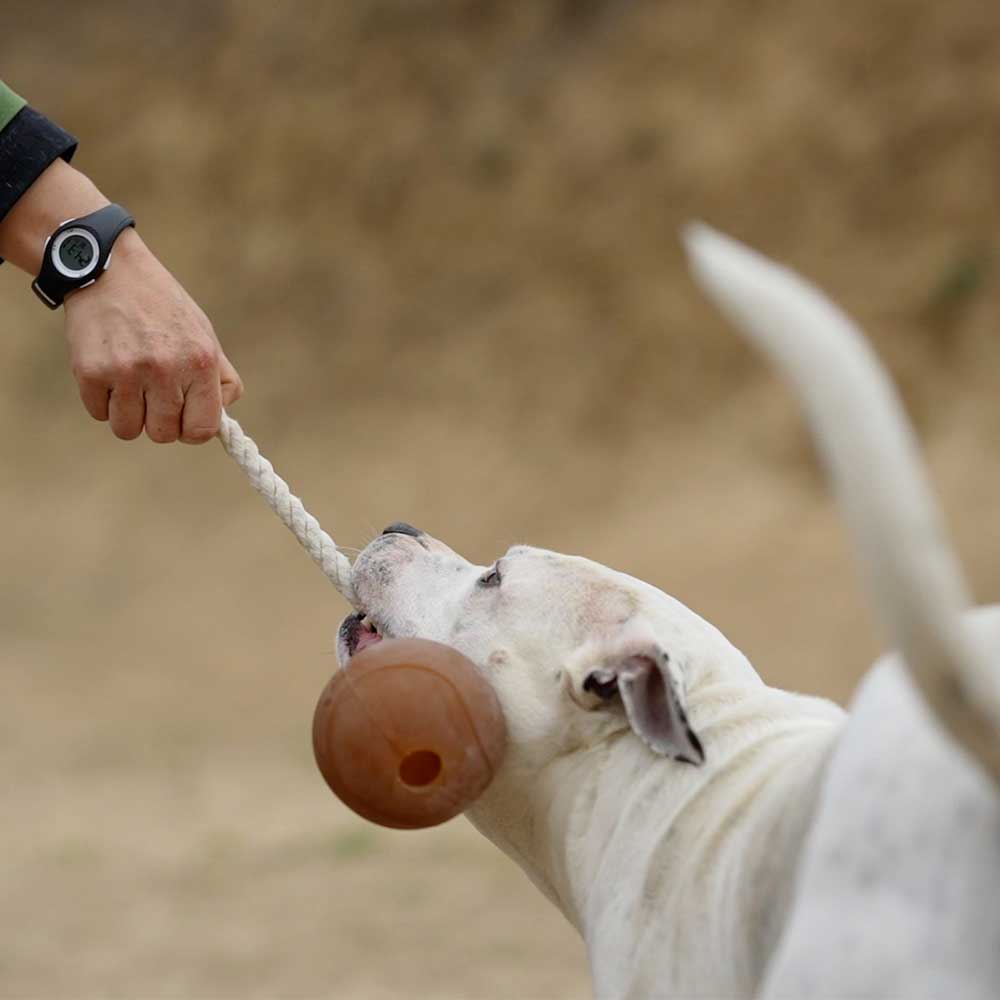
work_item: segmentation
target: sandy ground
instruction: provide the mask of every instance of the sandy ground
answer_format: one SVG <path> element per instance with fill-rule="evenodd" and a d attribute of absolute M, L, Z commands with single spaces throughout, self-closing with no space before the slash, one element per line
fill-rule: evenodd
<path fill-rule="evenodd" d="M 360 547 L 387 522 L 406 518 L 484 564 L 516 540 L 587 555 L 664 587 L 721 627 L 772 683 L 845 700 L 881 643 L 855 579 L 849 548 L 790 397 L 699 299 L 684 270 L 675 234 L 684 219 L 701 215 L 792 262 L 831 289 L 867 326 L 902 387 L 979 600 L 1000 596 L 996 380 L 1000 300 L 991 265 L 998 219 L 1000 16 L 981 3 L 742 4 L 397 2 L 266 4 L 107 4 L 89 17 L 51 0 L 15 10 L 0 42 L 0 73 L 84 139 L 79 162 L 141 218 L 146 236 L 210 312 L 249 389 L 237 416 L 339 542 Z M 0 674 L 5 682 L 0 748 L 0 996 L 7 998 L 586 998 L 585 954 L 574 933 L 524 877 L 462 820 L 419 834 L 380 830 L 349 815 L 328 793 L 313 765 L 308 733 L 314 701 L 332 669 L 333 631 L 346 608 L 216 445 L 196 449 L 120 443 L 82 415 L 65 361 L 59 328 L 8 266 L 0 271 L 0 561 Z M 76 86 L 51 79 L 53 22 Z"/>

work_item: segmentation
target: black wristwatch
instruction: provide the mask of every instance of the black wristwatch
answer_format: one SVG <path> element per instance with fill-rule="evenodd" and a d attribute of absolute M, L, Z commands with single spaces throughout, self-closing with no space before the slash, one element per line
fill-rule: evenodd
<path fill-rule="evenodd" d="M 135 225 L 134 219 L 121 205 L 111 204 L 89 215 L 62 223 L 45 242 L 42 267 L 32 286 L 35 293 L 49 308 L 55 309 L 62 305 L 66 294 L 91 284 L 108 269 L 115 239 L 127 228 Z"/>

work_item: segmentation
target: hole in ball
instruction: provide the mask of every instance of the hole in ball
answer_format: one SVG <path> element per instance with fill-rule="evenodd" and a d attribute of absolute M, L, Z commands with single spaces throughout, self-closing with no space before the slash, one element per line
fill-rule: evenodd
<path fill-rule="evenodd" d="M 423 787 L 431 784 L 438 778 L 442 769 L 442 760 L 437 753 L 427 750 L 417 750 L 406 755 L 399 764 L 398 773 L 400 780 L 409 787 Z"/>

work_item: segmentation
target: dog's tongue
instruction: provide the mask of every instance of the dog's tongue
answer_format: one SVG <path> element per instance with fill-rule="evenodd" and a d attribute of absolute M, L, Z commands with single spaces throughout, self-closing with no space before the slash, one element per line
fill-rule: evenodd
<path fill-rule="evenodd" d="M 359 635 L 357 643 L 354 652 L 357 653 L 368 647 L 381 641 L 382 637 L 378 633 L 373 630 L 364 630 Z"/>

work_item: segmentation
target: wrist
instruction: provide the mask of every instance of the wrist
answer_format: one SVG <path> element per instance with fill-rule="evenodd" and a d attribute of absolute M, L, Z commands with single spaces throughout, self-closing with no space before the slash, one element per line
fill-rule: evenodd
<path fill-rule="evenodd" d="M 68 291 L 65 296 L 64 306 L 68 313 L 74 304 L 79 300 L 119 286 L 121 280 L 129 281 L 143 278 L 148 272 L 149 262 L 156 262 L 155 258 L 134 227 L 129 227 L 122 232 L 115 241 L 112 251 L 110 265 L 106 273 L 97 281 L 84 287 Z"/>
<path fill-rule="evenodd" d="M 68 219 L 84 216 L 110 203 L 87 177 L 61 160 L 56 160 L 44 171 L 13 207 L 0 224 L 0 256 L 34 277 L 40 271 L 44 242 L 60 224 Z"/>
<path fill-rule="evenodd" d="M 113 259 L 119 262 L 126 260 L 136 260 L 148 257 L 151 253 L 139 234 L 134 227 L 129 227 L 122 232 L 115 241 L 113 251 Z"/>

